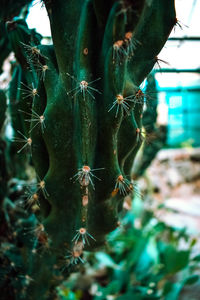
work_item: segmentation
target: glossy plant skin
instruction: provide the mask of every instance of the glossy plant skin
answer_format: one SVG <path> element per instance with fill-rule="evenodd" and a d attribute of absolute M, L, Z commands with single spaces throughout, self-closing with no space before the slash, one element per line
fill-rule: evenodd
<path fill-rule="evenodd" d="M 118 226 L 118 215 L 125 195 L 134 191 L 134 183 L 130 179 L 130 172 L 134 158 L 142 142 L 141 133 L 144 95 L 139 86 L 154 66 L 158 54 L 164 45 L 169 34 L 176 22 L 174 4 L 174 0 L 118 1 L 52 0 L 45 2 L 51 26 L 53 46 L 36 46 L 24 25 L 15 20 L 7 25 L 9 39 L 21 68 L 25 83 L 31 93 L 26 99 L 20 96 L 22 107 L 20 113 L 23 118 L 24 132 L 31 135 L 32 143 L 31 147 L 33 164 L 39 179 L 38 193 L 40 205 L 40 221 L 43 226 L 36 238 L 39 244 L 45 244 L 51 251 L 31 259 L 30 276 L 34 278 L 30 287 L 33 299 L 43 299 L 45 293 L 51 285 L 57 282 L 57 273 L 52 271 L 59 259 L 66 256 L 67 251 L 71 251 L 74 258 L 81 257 L 84 249 L 93 249 L 104 244 L 105 235 Z M 17 82 L 14 90 L 23 88 L 21 82 Z M 71 266 L 67 263 L 66 273 L 70 272 Z M 38 268 L 42 263 L 43 267 L 38 274 Z M 80 241 L 79 250 L 75 249 Z M 53 275 L 55 282 L 50 281 Z"/>

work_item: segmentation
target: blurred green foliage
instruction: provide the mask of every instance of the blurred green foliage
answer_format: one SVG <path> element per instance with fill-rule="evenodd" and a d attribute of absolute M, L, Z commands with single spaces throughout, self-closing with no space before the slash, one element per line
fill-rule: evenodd
<path fill-rule="evenodd" d="M 185 228 L 178 228 L 170 226 L 158 219 L 152 211 L 144 208 L 142 200 L 138 198 L 133 201 L 131 210 L 122 217 L 121 224 L 116 230 L 109 234 L 107 242 L 106 251 L 87 254 L 85 270 L 83 266 L 81 274 L 74 273 L 67 282 L 65 282 L 57 289 L 59 299 L 66 300 L 72 299 L 75 300 L 87 299 L 102 300 L 108 299 L 109 300 L 138 300 L 155 299 L 178 300 L 185 286 L 199 283 L 199 277 L 198 273 L 200 260 L 200 255 L 194 257 L 194 247 L 196 244 L 196 239 L 188 235 Z"/>

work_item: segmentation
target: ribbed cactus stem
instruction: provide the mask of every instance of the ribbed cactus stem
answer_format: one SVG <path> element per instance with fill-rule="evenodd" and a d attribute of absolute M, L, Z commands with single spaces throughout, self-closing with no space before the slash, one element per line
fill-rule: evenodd
<path fill-rule="evenodd" d="M 139 86 L 155 64 L 155 58 L 163 47 L 175 22 L 174 0 L 134 1 L 110 1 L 90 0 L 74 1 L 50 0 L 45 2 L 49 16 L 54 46 L 42 46 L 36 47 L 30 43 L 20 48 L 21 37 L 23 44 L 25 33 L 20 34 L 14 48 L 18 56 L 20 64 L 24 66 L 28 63 L 31 69 L 30 75 L 22 67 L 27 84 L 32 105 L 31 109 L 24 109 L 24 118 L 29 114 L 32 153 L 33 162 L 39 179 L 37 192 L 41 209 L 40 219 L 44 228 L 37 238 L 50 241 L 51 254 L 47 254 L 34 258 L 30 273 L 34 279 L 30 287 L 34 299 L 42 299 L 45 291 L 59 280 L 54 269 L 60 258 L 64 258 L 64 272 L 69 273 L 73 263 L 84 262 L 84 249 L 92 249 L 104 244 L 106 234 L 118 227 L 118 216 L 124 197 L 135 189 L 135 183 L 129 177 L 133 161 L 142 141 L 142 116 L 145 94 Z M 38 273 L 38 268 L 41 264 L 46 266 Z M 134 8 L 138 12 L 134 18 Z M 54 273 L 54 283 L 50 281 Z M 19 31 L 21 25 L 15 24 Z M 69 263 L 65 263 L 68 257 Z"/>

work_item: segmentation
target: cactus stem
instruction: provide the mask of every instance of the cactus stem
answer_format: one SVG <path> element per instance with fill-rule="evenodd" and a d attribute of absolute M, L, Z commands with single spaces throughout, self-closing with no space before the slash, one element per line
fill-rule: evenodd
<path fill-rule="evenodd" d="M 88 236 L 89 237 L 95 241 L 96 241 L 94 237 L 89 233 L 87 232 L 86 228 L 82 227 L 80 229 L 76 230 L 77 233 L 75 235 L 72 240 L 72 243 L 73 241 L 76 245 L 81 237 L 83 245 L 88 244 L 86 245 L 90 245 L 89 242 Z"/>

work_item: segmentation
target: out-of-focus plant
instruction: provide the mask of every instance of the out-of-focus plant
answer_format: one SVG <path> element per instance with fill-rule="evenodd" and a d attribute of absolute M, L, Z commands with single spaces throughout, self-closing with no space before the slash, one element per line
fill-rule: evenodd
<path fill-rule="evenodd" d="M 140 199 L 136 199 L 135 204 L 133 202 L 132 209 L 122 218 L 120 227 L 110 234 L 108 238 L 107 252 L 96 252 L 94 255 L 88 254 L 88 261 L 91 263 L 87 265 L 87 269 L 83 270 L 82 274 L 72 275 L 70 280 L 58 288 L 58 298 L 63 300 L 68 299 L 78 300 L 85 299 L 86 295 L 91 295 L 86 299 L 102 300 L 106 299 L 111 300 L 115 299 L 120 300 L 133 300 L 158 299 L 175 300 L 179 299 L 180 294 L 185 286 L 194 284 L 199 281 L 199 268 L 200 256 L 193 255 L 193 248 L 196 243 L 196 239 L 188 235 L 185 228 L 177 228 L 166 224 L 157 218 L 152 211 L 142 208 L 142 203 Z"/>
<path fill-rule="evenodd" d="M 157 119 L 158 113 L 157 115 L 158 99 L 158 93 L 156 85 L 155 73 L 151 72 L 147 78 L 146 92 L 147 97 L 152 98 L 151 105 L 147 103 L 146 108 L 144 111 L 142 120 L 143 124 L 144 131 L 143 135 L 145 139 L 142 147 L 137 158 L 134 163 L 132 173 L 132 177 L 135 179 L 142 176 L 153 160 L 160 149 L 161 149 L 165 146 L 167 137 L 167 126 L 157 124 Z"/>

